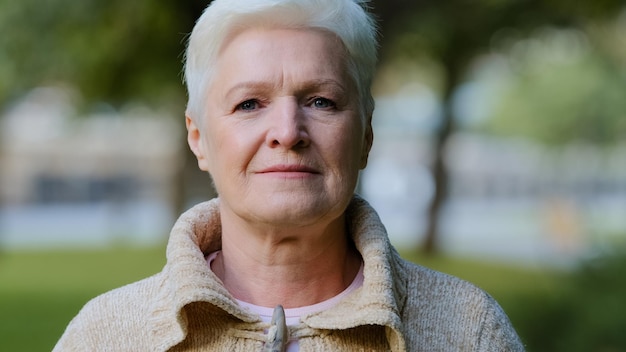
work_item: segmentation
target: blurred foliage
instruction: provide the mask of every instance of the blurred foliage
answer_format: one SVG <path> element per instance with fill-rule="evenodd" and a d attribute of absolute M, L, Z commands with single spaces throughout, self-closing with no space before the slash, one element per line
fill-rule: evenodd
<path fill-rule="evenodd" d="M 507 136 L 525 136 L 550 144 L 563 144 L 574 141 L 605 144 L 623 140 L 626 135 L 626 49 L 626 4 L 622 1 L 571 2 L 556 0 L 517 1 L 513 0 L 450 1 L 446 2 L 393 0 L 379 3 L 384 32 L 383 43 L 383 60 L 394 62 L 412 60 L 427 68 L 421 72 L 423 80 L 437 91 L 446 92 L 444 86 L 450 75 L 460 75 L 448 89 L 453 90 L 466 79 L 474 63 L 486 55 L 495 53 L 506 57 L 511 68 L 512 82 L 508 90 L 493 97 L 498 105 L 482 131 Z"/>
<path fill-rule="evenodd" d="M 35 87 L 43 85 L 68 84 L 76 86 L 88 101 L 102 101 L 116 105 L 135 99 L 150 103 L 181 102 L 184 96 L 180 73 L 184 40 L 205 4 L 201 2 L 180 2 L 149 0 L 126 1 L 122 0 L 83 0 L 79 1 L 63 0 L 24 0 L 18 1 L 0 0 L 0 102 L 0 106 Z"/>
<path fill-rule="evenodd" d="M 623 330 L 626 325 L 626 281 L 623 277 L 626 273 L 626 252 L 617 253 L 585 262 L 577 269 L 558 293 L 546 296 L 528 295 L 519 298 L 517 307 L 508 313 L 515 317 L 516 327 L 528 347 L 528 351 L 547 352 L 559 351 L 578 352 L 593 352 L 626 351 L 626 335 Z"/>
<path fill-rule="evenodd" d="M 493 43 L 503 31 L 514 31 L 522 35 L 528 35 L 538 28 L 549 26 L 561 28 L 583 28 L 593 23 L 601 22 L 613 17 L 625 6 L 622 0 L 583 1 L 549 0 L 481 0 L 477 1 L 461 0 L 442 1 L 422 0 L 374 0 L 374 7 L 381 20 L 383 34 L 382 41 L 383 59 L 391 59 L 401 56 L 407 56 L 413 59 L 427 58 L 436 62 L 441 63 L 449 69 L 453 66 L 459 66 L 462 72 L 478 55 L 490 50 Z"/>
<path fill-rule="evenodd" d="M 624 141 L 626 137 L 626 58 L 620 62 L 610 57 L 606 51 L 592 50 L 591 37 L 580 31 L 544 31 L 533 38 L 517 42 L 509 56 L 512 62 L 513 76 L 508 88 L 501 95 L 491 117 L 482 128 L 485 132 L 507 136 L 523 136 L 548 144 L 561 145 L 571 142 L 584 142 L 603 145 Z M 619 46 L 618 38 L 615 38 L 615 47 Z"/>

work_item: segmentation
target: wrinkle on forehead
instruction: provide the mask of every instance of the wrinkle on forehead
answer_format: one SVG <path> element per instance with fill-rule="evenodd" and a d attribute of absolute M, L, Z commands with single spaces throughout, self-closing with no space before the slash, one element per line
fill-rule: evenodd
<path fill-rule="evenodd" d="M 214 88 L 222 91 L 221 96 L 226 97 L 243 90 L 260 92 L 279 91 L 287 87 L 291 92 L 321 89 L 331 90 L 345 96 L 350 94 L 357 98 L 356 86 L 347 70 L 347 51 L 337 36 L 325 30 L 309 29 L 262 28 L 249 28 L 229 38 L 227 44 L 222 47 L 217 62 L 215 80 L 209 89 Z M 321 42 L 325 49 L 313 51 L 299 45 L 290 46 L 288 41 L 294 41 L 292 33 L 299 33 L 296 40 L 311 41 L 314 48 L 313 41 Z M 280 53 L 279 58 L 269 65 L 264 61 L 262 70 L 257 64 L 266 56 L 277 57 L 276 53 Z M 314 56 L 315 60 L 306 60 L 310 64 L 302 65 L 302 55 Z M 252 57 L 260 57 L 259 61 L 249 59 Z M 219 87 L 212 87 L 219 83 Z"/>

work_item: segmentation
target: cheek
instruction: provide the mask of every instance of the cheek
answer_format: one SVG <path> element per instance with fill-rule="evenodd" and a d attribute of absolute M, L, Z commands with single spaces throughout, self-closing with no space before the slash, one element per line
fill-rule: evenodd
<path fill-rule="evenodd" d="M 226 177 L 233 177 L 232 173 L 239 173 L 244 172 L 248 164 L 256 152 L 254 136 L 247 130 L 236 125 L 230 126 L 215 126 L 211 133 L 207 147 L 212 159 L 211 164 L 213 165 L 216 172 L 228 174 Z"/>
<path fill-rule="evenodd" d="M 362 130 L 359 125 L 352 125 L 343 129 L 339 129 L 338 133 L 334 134 L 334 140 L 328 144 L 333 146 L 328 151 L 337 161 L 340 167 L 347 172 L 353 171 L 358 173 L 364 142 L 364 138 Z"/>
<path fill-rule="evenodd" d="M 350 126 L 348 132 L 347 130 L 345 134 L 350 140 L 346 142 L 350 146 L 350 150 L 354 153 L 354 156 L 358 159 L 365 143 L 365 135 L 364 128 L 361 124 L 357 122 Z"/>

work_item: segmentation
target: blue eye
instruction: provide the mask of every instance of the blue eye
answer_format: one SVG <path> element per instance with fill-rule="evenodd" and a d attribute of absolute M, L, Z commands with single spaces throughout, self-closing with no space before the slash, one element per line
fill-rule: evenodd
<path fill-rule="evenodd" d="M 252 99 L 244 101 L 242 103 L 238 104 L 236 108 L 237 110 L 250 111 L 257 109 L 259 104 L 258 103 L 256 100 Z"/>
<path fill-rule="evenodd" d="M 328 99 L 324 98 L 315 98 L 312 104 L 315 108 L 324 109 L 334 108 L 336 106 L 334 102 Z"/>

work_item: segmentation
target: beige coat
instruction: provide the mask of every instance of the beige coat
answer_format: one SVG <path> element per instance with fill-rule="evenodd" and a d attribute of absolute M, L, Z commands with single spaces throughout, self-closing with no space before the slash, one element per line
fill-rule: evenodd
<path fill-rule="evenodd" d="M 462 280 L 404 261 L 390 244 L 386 232 L 375 211 L 362 199 L 355 197 L 347 210 L 349 227 L 355 243 L 364 260 L 364 286 L 350 294 L 334 308 L 303 317 L 301 324 L 290 329 L 291 335 L 300 338 L 300 351 L 524 351 L 523 346 L 505 314 L 491 297 L 476 287 Z M 167 248 L 167 263 L 161 272 L 144 280 L 110 291 L 90 301 L 71 322 L 54 349 L 59 351 L 260 351 L 266 338 L 263 330 L 269 328 L 256 315 L 242 309 L 207 266 L 205 255 L 222 247 L 218 199 L 197 205 L 183 214 L 173 228 Z"/>

